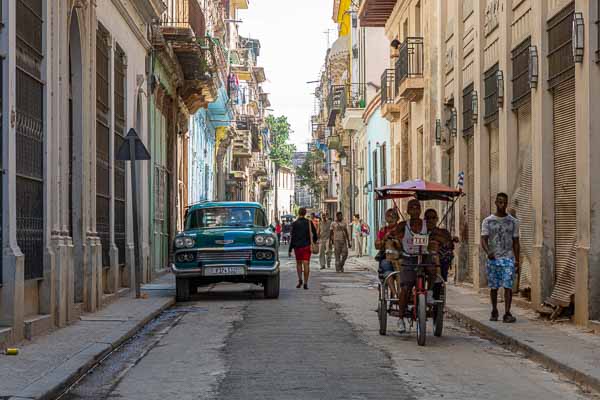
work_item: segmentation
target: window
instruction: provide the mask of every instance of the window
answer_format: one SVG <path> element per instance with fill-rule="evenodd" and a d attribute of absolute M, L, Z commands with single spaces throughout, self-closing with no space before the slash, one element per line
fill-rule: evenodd
<path fill-rule="evenodd" d="M 600 0 L 598 0 L 597 3 L 597 18 L 596 22 L 597 38 L 596 63 L 600 63 Z"/>
<path fill-rule="evenodd" d="M 189 230 L 201 228 L 243 227 L 265 227 L 268 225 L 264 211 L 258 208 L 244 207 L 227 208 L 223 207 L 216 207 L 212 208 L 208 208 L 195 210 L 191 212 L 186 216 L 185 229 Z"/>
<path fill-rule="evenodd" d="M 495 120 L 497 120 L 499 108 L 498 103 L 498 89 L 497 76 L 499 69 L 499 64 L 497 63 L 484 73 L 484 108 L 485 106 L 484 117 L 485 123 L 489 123 Z"/>
<path fill-rule="evenodd" d="M 126 102 L 126 72 L 125 53 L 117 44 L 114 54 L 114 108 L 113 112 L 114 116 L 114 150 L 115 154 L 125 140 Z M 115 244 L 118 250 L 118 262 L 121 266 L 125 264 L 126 230 L 126 194 L 125 171 L 125 161 L 114 160 L 114 230 Z M 163 177 L 163 184 L 166 177 Z"/>
<path fill-rule="evenodd" d="M 512 51 L 512 66 L 513 72 L 512 83 L 513 91 L 512 108 L 516 109 L 530 100 L 531 88 L 529 80 L 529 50 L 531 43 L 531 38 L 528 38 Z"/>
<path fill-rule="evenodd" d="M 574 61 L 571 44 L 572 42 L 572 27 L 574 11 L 574 3 L 571 3 L 548 22 L 548 53 L 549 87 L 553 88 L 562 82 L 574 77 Z"/>
<path fill-rule="evenodd" d="M 472 104 L 474 87 L 473 82 L 463 90 L 462 116 L 463 114 L 463 136 L 471 136 L 474 132 L 473 113 Z"/>

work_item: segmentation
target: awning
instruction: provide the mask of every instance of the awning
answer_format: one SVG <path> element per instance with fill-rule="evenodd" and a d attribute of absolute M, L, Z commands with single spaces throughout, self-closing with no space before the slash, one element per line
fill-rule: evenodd
<path fill-rule="evenodd" d="M 392 12 L 398 0 L 364 0 L 359 10 L 359 15 L 360 25 L 363 27 L 385 27 L 386 23 Z"/>

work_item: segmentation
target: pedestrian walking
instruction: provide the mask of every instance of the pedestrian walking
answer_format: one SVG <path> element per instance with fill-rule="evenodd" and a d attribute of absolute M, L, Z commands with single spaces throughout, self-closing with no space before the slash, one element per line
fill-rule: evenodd
<path fill-rule="evenodd" d="M 507 213 L 508 197 L 505 193 L 498 193 L 495 200 L 496 212 L 482 221 L 481 234 L 481 245 L 487 256 L 487 265 L 486 269 L 492 307 L 490 321 L 497 321 L 499 315 L 497 306 L 498 288 L 504 287 L 505 311 L 502 322 L 513 323 L 517 320 L 511 313 L 512 293 L 514 278 L 519 269 L 520 263 L 519 220 Z"/>
<path fill-rule="evenodd" d="M 327 213 L 322 213 L 322 220 L 320 224 L 318 233 L 320 241 L 319 252 L 319 257 L 320 265 L 321 269 L 331 268 L 332 248 L 330 240 L 330 233 L 332 222 Z"/>
<path fill-rule="evenodd" d="M 291 257 L 292 250 L 294 251 L 296 260 L 296 266 L 298 278 L 298 283 L 296 287 L 299 288 L 303 286 L 305 290 L 308 289 L 308 281 L 310 273 L 311 244 L 317 243 L 318 239 L 317 230 L 310 220 L 306 218 L 307 208 L 300 208 L 298 211 L 298 218 L 291 224 L 291 233 L 290 244 L 287 256 Z"/>
<path fill-rule="evenodd" d="M 330 243 L 333 245 L 334 249 L 336 268 L 336 272 L 344 272 L 344 266 L 348 256 L 348 250 L 352 248 L 352 247 L 348 230 L 348 226 L 343 220 L 343 212 L 336 212 L 336 221 L 332 223 L 330 233 Z"/>
<path fill-rule="evenodd" d="M 353 218 L 351 233 L 352 231 L 352 243 L 355 250 L 355 257 L 363 257 L 362 244 L 363 239 L 362 230 L 362 226 L 359 214 L 355 214 Z"/>
<path fill-rule="evenodd" d="M 275 230 L 278 241 L 278 243 L 282 243 L 281 242 L 282 226 L 279 220 L 277 219 L 276 218 Z"/>

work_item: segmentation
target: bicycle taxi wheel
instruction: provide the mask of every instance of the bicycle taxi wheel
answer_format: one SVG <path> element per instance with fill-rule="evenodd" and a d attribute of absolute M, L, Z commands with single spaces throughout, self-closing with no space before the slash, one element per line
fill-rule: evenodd
<path fill-rule="evenodd" d="M 433 308 L 433 326 L 434 336 L 441 337 L 443 332 L 444 318 L 445 296 L 445 286 L 442 282 L 439 289 L 438 298 L 436 299 L 436 303 Z"/>
<path fill-rule="evenodd" d="M 417 322 L 416 326 L 417 334 L 417 341 L 419 346 L 424 346 L 426 342 L 426 332 L 427 310 L 427 302 L 425 294 L 422 293 L 417 296 Z"/>
<path fill-rule="evenodd" d="M 379 331 L 380 335 L 386 335 L 387 331 L 387 320 L 388 310 L 386 298 L 388 298 L 388 291 L 387 286 L 384 281 L 379 284 L 379 304 L 378 308 L 379 326 Z"/>

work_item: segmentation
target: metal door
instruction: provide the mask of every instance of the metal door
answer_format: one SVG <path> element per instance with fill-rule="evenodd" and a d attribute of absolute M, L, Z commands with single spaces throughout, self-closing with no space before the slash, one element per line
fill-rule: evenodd
<path fill-rule="evenodd" d="M 43 23 L 42 14 L 43 8 L 41 0 L 17 0 L 16 5 L 16 34 L 17 38 L 16 63 L 16 155 L 17 161 L 16 166 L 16 236 L 18 245 L 25 256 L 25 279 L 43 278 L 43 266 L 44 186 L 43 174 L 44 152 L 43 102 L 44 92 L 41 70 L 43 58 Z"/>
<path fill-rule="evenodd" d="M 556 86 L 553 90 L 554 181 L 555 245 L 555 276 L 554 287 L 549 302 L 560 307 L 567 307 L 571 302 L 571 297 L 575 292 L 576 254 L 576 215 L 577 211 L 576 184 L 576 116 L 575 79 L 570 79 Z"/>
<path fill-rule="evenodd" d="M 101 241 L 102 253 L 102 265 L 106 267 L 110 266 L 109 252 L 110 248 L 110 203 L 111 199 L 110 188 L 110 156 L 109 99 L 110 95 L 109 88 L 109 35 L 100 25 L 97 30 L 96 45 L 96 160 L 96 230 Z"/>
<path fill-rule="evenodd" d="M 520 290 L 530 289 L 531 285 L 531 266 L 535 227 L 535 211 L 533 207 L 532 195 L 533 181 L 533 165 L 531 152 L 532 148 L 531 144 L 532 140 L 531 123 L 531 105 L 528 103 L 518 109 L 517 113 L 518 135 L 518 176 L 516 189 L 514 191 L 511 200 L 511 207 L 515 209 L 520 226 L 521 262 L 520 269 L 521 269 L 519 286 Z"/>
<path fill-rule="evenodd" d="M 466 269 L 464 277 L 465 281 L 469 282 L 473 282 L 474 254 L 474 248 L 478 246 L 479 242 L 475 236 L 475 217 L 474 213 L 475 209 L 474 194 L 475 187 L 474 154 L 474 138 L 472 135 L 465 138 L 467 147 L 467 169 L 466 173 L 467 181 L 467 187 L 466 191 L 467 195 L 467 208 L 466 212 L 467 220 L 467 236 L 468 240 L 467 245 L 467 256 Z"/>
<path fill-rule="evenodd" d="M 114 55 L 114 150 L 115 154 L 123 143 L 126 129 L 126 77 L 125 54 L 117 44 Z M 114 164 L 114 235 L 115 245 L 118 250 L 118 262 L 120 266 L 125 266 L 126 232 L 126 194 L 125 171 L 125 161 L 119 161 L 115 159 Z"/>
<path fill-rule="evenodd" d="M 489 139 L 489 194 L 490 198 L 489 209 L 490 213 L 495 212 L 495 200 L 499 190 L 499 166 L 499 130 L 495 122 L 488 125 Z"/>

